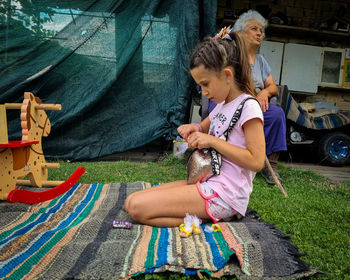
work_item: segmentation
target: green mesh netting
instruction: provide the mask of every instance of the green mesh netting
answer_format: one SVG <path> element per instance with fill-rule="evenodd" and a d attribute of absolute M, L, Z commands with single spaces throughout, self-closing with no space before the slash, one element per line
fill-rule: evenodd
<path fill-rule="evenodd" d="M 163 0 L 122 1 L 102 0 L 67 1 L 11 0 L 0 0 L 0 104 L 12 102 L 22 103 L 24 91 L 30 91 L 47 103 L 62 103 L 62 111 L 47 111 L 52 127 L 50 135 L 43 140 L 44 151 L 47 158 L 79 160 L 96 158 L 142 146 L 160 137 L 171 139 L 176 135 L 176 129 L 180 124 L 188 121 L 193 82 L 188 72 L 188 59 L 195 46 L 202 37 L 215 34 L 216 0 L 189 0 L 185 1 Z M 12 110 L 7 112 L 9 139 L 20 140 L 20 127 L 19 112 Z"/>

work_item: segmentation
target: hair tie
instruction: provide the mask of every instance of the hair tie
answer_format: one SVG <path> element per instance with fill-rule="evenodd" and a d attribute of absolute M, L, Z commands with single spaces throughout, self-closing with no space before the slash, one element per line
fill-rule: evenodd
<path fill-rule="evenodd" d="M 216 38 L 225 39 L 232 41 L 232 39 L 229 34 L 231 31 L 232 30 L 230 26 L 226 27 L 225 27 L 221 29 L 219 33 L 217 33 L 214 37 L 215 41 L 216 40 L 218 39 Z"/>

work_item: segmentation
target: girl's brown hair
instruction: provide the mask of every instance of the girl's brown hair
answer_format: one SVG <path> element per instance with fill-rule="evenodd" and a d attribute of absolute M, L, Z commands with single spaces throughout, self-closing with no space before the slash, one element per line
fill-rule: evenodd
<path fill-rule="evenodd" d="M 252 79 L 251 68 L 249 62 L 246 44 L 239 34 L 235 32 L 231 32 L 229 35 L 232 40 L 217 38 L 206 38 L 198 45 L 190 59 L 190 69 L 203 65 L 206 69 L 214 71 L 218 73 L 225 67 L 232 67 L 234 70 L 234 76 L 237 87 L 242 91 L 256 97 L 255 86 Z"/>

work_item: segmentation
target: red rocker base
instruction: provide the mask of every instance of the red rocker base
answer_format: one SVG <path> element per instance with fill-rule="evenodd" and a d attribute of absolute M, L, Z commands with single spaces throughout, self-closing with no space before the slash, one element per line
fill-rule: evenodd
<path fill-rule="evenodd" d="M 85 167 L 78 167 L 75 171 L 66 181 L 59 185 L 51 189 L 39 192 L 34 192 L 26 190 L 13 190 L 9 193 L 7 197 L 7 201 L 13 203 L 20 202 L 30 204 L 34 204 L 45 201 L 50 200 L 62 194 L 70 189 L 79 179 L 83 175 L 85 171 Z"/>

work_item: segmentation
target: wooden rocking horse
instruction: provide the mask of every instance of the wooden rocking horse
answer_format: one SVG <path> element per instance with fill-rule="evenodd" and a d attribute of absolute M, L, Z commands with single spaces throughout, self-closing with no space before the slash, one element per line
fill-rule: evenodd
<path fill-rule="evenodd" d="M 63 193 L 72 187 L 85 171 L 83 167 L 79 167 L 66 181 L 48 181 L 48 168 L 60 168 L 59 163 L 47 163 L 44 156 L 42 148 L 42 137 L 47 137 L 51 129 L 51 124 L 45 110 L 61 110 L 61 104 L 42 104 L 41 100 L 29 92 L 25 92 L 23 103 L 6 103 L 0 106 L 0 199 L 12 202 L 22 202 L 32 204 L 51 199 Z M 21 109 L 20 115 L 22 132 L 22 139 L 19 141 L 8 141 L 6 109 Z M 29 185 L 39 187 L 47 186 L 56 187 L 40 192 L 33 192 L 20 189 L 16 189 L 16 185 Z M 29 180 L 20 180 L 27 176 Z"/>

